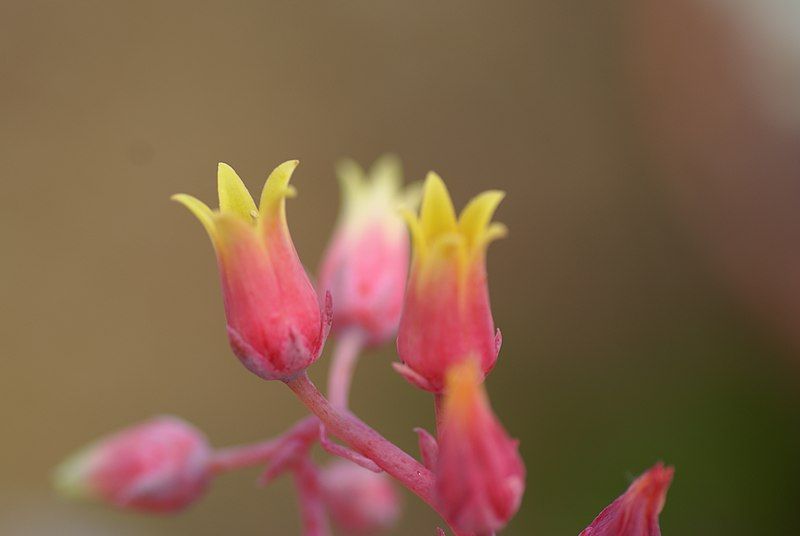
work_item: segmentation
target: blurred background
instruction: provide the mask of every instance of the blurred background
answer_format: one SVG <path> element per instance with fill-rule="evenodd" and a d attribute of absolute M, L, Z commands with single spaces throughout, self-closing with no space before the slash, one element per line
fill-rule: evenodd
<path fill-rule="evenodd" d="M 294 240 L 307 267 L 316 267 L 339 208 L 332 163 L 346 155 L 367 164 L 387 149 L 403 156 L 409 180 L 435 169 L 446 179 L 459 206 L 482 189 L 497 187 L 509 192 L 497 216 L 512 232 L 490 249 L 489 266 L 495 320 L 504 333 L 503 353 L 488 383 L 494 406 L 512 434 L 520 437 L 530 476 L 524 504 L 505 534 L 575 535 L 639 473 L 659 459 L 677 467 L 662 519 L 664 534 L 796 535 L 800 511 L 800 4 L 776 0 L 655 0 L 592 2 L 203 2 L 11 1 L 0 2 L 0 159 L 4 168 L 0 236 L 5 248 L 0 269 L 0 397 L 0 534 L 156 535 L 297 534 L 295 504 L 287 478 L 263 490 L 254 485 L 258 470 L 226 475 L 200 503 L 178 517 L 151 518 L 61 501 L 49 490 L 50 471 L 64 456 L 94 437 L 155 414 L 176 413 L 196 424 L 219 446 L 258 440 L 280 432 L 304 413 L 286 389 L 246 373 L 227 347 L 213 251 L 199 225 L 167 197 L 180 190 L 214 201 L 216 162 L 230 162 L 255 192 L 277 162 L 300 158 L 289 214 Z M 354 382 L 353 409 L 404 448 L 415 450 L 414 425 L 431 426 L 431 400 L 391 371 L 392 347 L 366 356 Z M 424 505 L 407 495 L 405 516 L 394 535 L 431 534 L 437 519 Z M 324 376 L 328 354 L 314 366 L 314 376 Z"/>

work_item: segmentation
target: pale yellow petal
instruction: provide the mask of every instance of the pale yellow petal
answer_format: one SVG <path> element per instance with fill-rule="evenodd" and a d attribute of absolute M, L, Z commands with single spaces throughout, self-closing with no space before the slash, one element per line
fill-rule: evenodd
<path fill-rule="evenodd" d="M 363 169 L 358 163 L 351 159 L 343 159 L 336 163 L 336 174 L 340 182 L 345 210 L 349 209 L 363 194 L 366 182 L 366 177 Z"/>
<path fill-rule="evenodd" d="M 505 196 L 504 192 L 497 190 L 492 190 L 481 193 L 471 200 L 462 212 L 459 221 L 459 229 L 467 241 L 470 247 L 477 245 L 483 241 L 483 235 L 487 232 L 487 228 L 499 204 Z"/>
<path fill-rule="evenodd" d="M 370 169 L 369 176 L 375 183 L 375 188 L 386 188 L 392 196 L 399 189 L 402 182 L 402 164 L 400 158 L 396 155 L 388 153 L 379 157 L 373 164 Z"/>
<path fill-rule="evenodd" d="M 299 163 L 299 160 L 291 160 L 281 164 L 272 171 L 267 180 L 262 191 L 259 207 L 259 213 L 264 218 L 269 218 L 283 213 L 284 203 L 285 198 L 296 196 L 297 192 L 289 183 L 293 173 Z"/>
<path fill-rule="evenodd" d="M 256 214 L 256 207 L 251 195 L 244 184 L 241 179 L 231 167 L 223 162 L 218 165 L 218 190 L 220 209 L 221 213 L 232 213 L 237 215 L 249 222 L 253 221 Z"/>
<path fill-rule="evenodd" d="M 426 247 L 426 240 L 420 222 L 414 213 L 408 208 L 408 207 L 403 206 L 399 207 L 399 212 L 407 224 L 412 238 L 413 248 L 415 255 L 423 255 Z"/>
<path fill-rule="evenodd" d="M 429 239 L 438 235 L 457 231 L 457 221 L 452 201 L 445 185 L 441 178 L 435 172 L 429 172 L 425 181 L 420 212 L 420 220 L 423 232 Z"/>
<path fill-rule="evenodd" d="M 213 212 L 207 205 L 198 199 L 188 194 L 176 194 L 171 197 L 171 199 L 185 206 L 200 222 L 206 230 L 213 242 L 216 237 L 216 226 Z"/>

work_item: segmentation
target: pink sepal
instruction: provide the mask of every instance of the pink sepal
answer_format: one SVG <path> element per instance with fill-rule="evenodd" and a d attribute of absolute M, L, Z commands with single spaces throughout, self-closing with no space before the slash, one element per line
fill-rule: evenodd
<path fill-rule="evenodd" d="M 393 361 L 392 366 L 396 372 L 397 372 L 411 384 L 421 389 L 428 391 L 434 391 L 433 387 L 428 380 L 403 363 Z"/>
<path fill-rule="evenodd" d="M 335 443 L 329 439 L 324 425 L 320 424 L 319 433 L 319 438 L 321 446 L 328 452 L 333 455 L 337 456 L 350 461 L 366 469 L 375 473 L 384 472 L 375 462 L 356 452 L 342 445 Z"/>
<path fill-rule="evenodd" d="M 426 430 L 420 427 L 414 428 L 414 430 L 418 437 L 418 443 L 421 456 L 424 465 L 429 469 L 434 470 L 438 457 L 438 444 L 436 439 Z"/>

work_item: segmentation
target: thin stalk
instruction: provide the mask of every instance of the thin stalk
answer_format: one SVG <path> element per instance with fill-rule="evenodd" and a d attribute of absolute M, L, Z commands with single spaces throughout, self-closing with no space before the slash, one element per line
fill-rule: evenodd
<path fill-rule="evenodd" d="M 332 405 L 342 408 L 348 408 L 349 394 L 355 367 L 360 353 L 365 343 L 365 336 L 359 329 L 351 329 L 342 333 L 337 339 L 332 361 L 329 369 L 328 384 L 328 397 Z"/>
<path fill-rule="evenodd" d="M 286 383 L 304 405 L 322 421 L 330 432 L 361 454 L 372 460 L 385 471 L 429 504 L 433 504 L 433 474 L 420 463 L 347 410 L 333 406 L 320 392 L 304 372 Z"/>
<path fill-rule="evenodd" d="M 276 452 L 288 440 L 299 440 L 305 443 L 311 443 L 317 438 L 319 422 L 316 417 L 310 416 L 300 421 L 280 436 L 257 444 L 229 447 L 217 450 L 211 457 L 210 468 L 212 474 L 220 474 L 234 470 L 263 464 L 269 461 Z"/>

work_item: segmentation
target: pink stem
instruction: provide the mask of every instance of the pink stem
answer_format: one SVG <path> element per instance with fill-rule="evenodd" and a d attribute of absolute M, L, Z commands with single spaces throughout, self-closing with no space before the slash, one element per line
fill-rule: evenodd
<path fill-rule="evenodd" d="M 324 397 L 310 380 L 305 372 L 286 382 L 296 395 L 326 426 L 329 431 L 362 455 L 367 457 L 430 505 L 434 505 L 433 490 L 433 474 L 420 463 L 348 411 L 335 407 Z"/>
<path fill-rule="evenodd" d="M 435 393 L 434 396 L 435 424 L 436 422 L 436 436 L 438 440 L 441 433 L 443 417 L 443 394 L 439 393 Z"/>
<path fill-rule="evenodd" d="M 329 372 L 328 383 L 328 397 L 333 406 L 347 409 L 350 389 L 355 367 L 361 350 L 365 342 L 364 334 L 360 330 L 351 329 L 342 333 L 338 338 Z"/>
<path fill-rule="evenodd" d="M 307 456 L 301 456 L 294 467 L 293 473 L 298 493 L 298 498 L 300 509 L 303 532 L 303 536 L 328 536 L 330 533 L 324 501 L 321 490 L 317 468 L 313 464 Z"/>
<path fill-rule="evenodd" d="M 277 451 L 288 441 L 312 442 L 318 434 L 319 420 L 312 416 L 301 420 L 279 437 L 257 444 L 224 448 L 216 451 L 212 456 L 210 464 L 210 469 L 213 474 L 219 474 L 238 469 L 263 464 L 270 460 Z"/>

